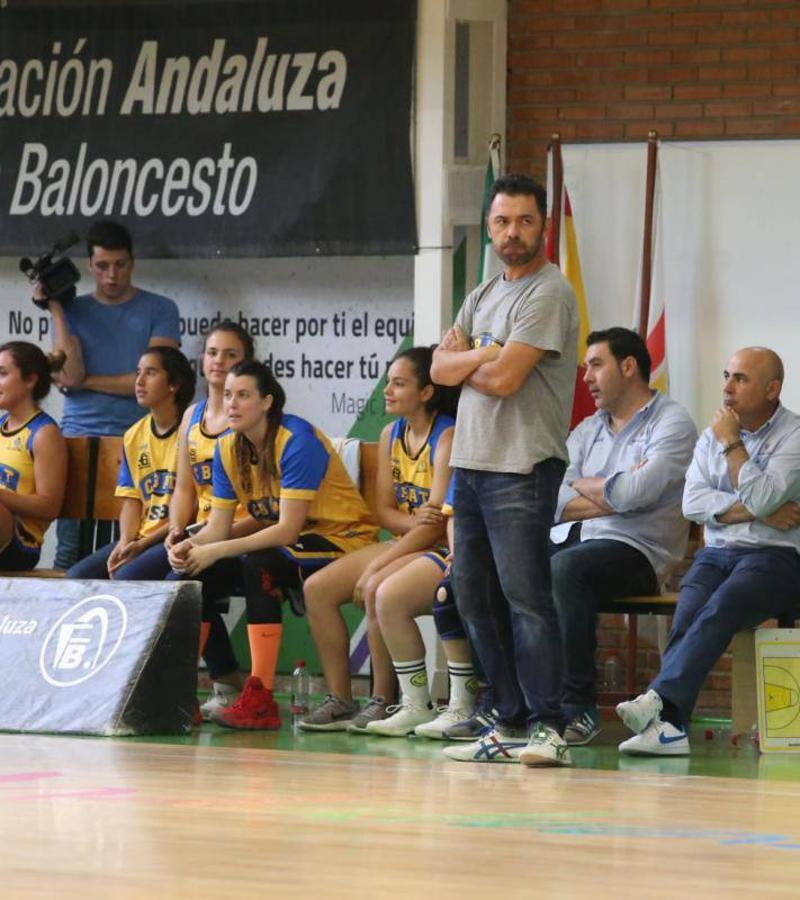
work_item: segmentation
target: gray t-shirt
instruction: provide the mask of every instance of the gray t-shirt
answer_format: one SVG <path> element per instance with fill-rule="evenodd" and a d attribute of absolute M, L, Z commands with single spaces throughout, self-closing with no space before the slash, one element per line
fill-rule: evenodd
<path fill-rule="evenodd" d="M 523 279 L 506 282 L 502 274 L 480 285 L 467 297 L 456 321 L 474 346 L 515 341 L 547 351 L 517 392 L 507 397 L 486 396 L 465 383 L 460 397 L 451 461 L 451 466 L 487 471 L 528 474 L 538 462 L 553 457 L 567 460 L 566 438 L 571 415 L 577 364 L 578 315 L 576 297 L 570 284 L 555 265 L 547 263 L 541 270 Z"/>

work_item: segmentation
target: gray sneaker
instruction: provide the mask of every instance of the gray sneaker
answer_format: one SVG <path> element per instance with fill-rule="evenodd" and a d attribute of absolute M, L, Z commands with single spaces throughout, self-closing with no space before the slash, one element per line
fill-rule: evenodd
<path fill-rule="evenodd" d="M 589 744 L 601 731 L 597 709 L 587 710 L 573 717 L 567 725 L 564 734 L 564 739 L 569 746 L 583 746 Z"/>
<path fill-rule="evenodd" d="M 345 731 L 359 709 L 357 703 L 339 698 L 329 693 L 320 705 L 304 716 L 297 724 L 300 729 L 311 731 Z"/>
<path fill-rule="evenodd" d="M 451 725 L 444 730 L 442 736 L 443 740 L 466 741 L 473 742 L 492 731 L 497 726 L 498 716 L 497 711 L 492 709 L 473 712 L 472 716 L 459 723 Z"/>
<path fill-rule="evenodd" d="M 385 698 L 380 696 L 374 696 L 369 699 L 367 703 L 361 711 L 351 719 L 347 728 L 348 732 L 355 733 L 367 733 L 367 725 L 371 722 L 381 720 L 387 718 L 387 702 Z"/>

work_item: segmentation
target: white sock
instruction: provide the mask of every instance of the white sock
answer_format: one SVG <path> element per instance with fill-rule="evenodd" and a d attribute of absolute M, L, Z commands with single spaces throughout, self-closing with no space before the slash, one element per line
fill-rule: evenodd
<path fill-rule="evenodd" d="M 402 696 L 414 705 L 430 708 L 430 695 L 425 663 L 425 658 L 407 661 L 392 661 L 398 679 Z"/>
<path fill-rule="evenodd" d="M 477 700 L 479 685 L 471 662 L 461 663 L 448 661 L 448 668 L 450 687 L 450 705 L 465 710 L 471 714 L 474 710 Z"/>

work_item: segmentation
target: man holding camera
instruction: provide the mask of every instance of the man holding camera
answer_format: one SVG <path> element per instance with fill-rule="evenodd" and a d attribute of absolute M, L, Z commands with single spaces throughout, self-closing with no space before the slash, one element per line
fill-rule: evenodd
<path fill-rule="evenodd" d="M 61 429 L 66 436 L 120 435 L 143 414 L 134 395 L 135 371 L 141 354 L 150 346 L 164 345 L 178 347 L 180 343 L 178 309 L 173 300 L 134 286 L 131 281 L 134 263 L 131 236 L 124 227 L 112 221 L 104 220 L 92 223 L 87 238 L 90 271 L 95 281 L 95 290 L 66 302 L 49 299 L 48 306 L 52 320 L 54 349 L 64 351 L 67 359 L 57 382 L 65 395 Z M 67 568 L 77 560 L 77 531 L 71 522 L 62 520 L 57 524 L 58 546 L 55 563 L 57 568 Z M 45 289 L 37 283 L 33 299 L 47 300 Z"/>

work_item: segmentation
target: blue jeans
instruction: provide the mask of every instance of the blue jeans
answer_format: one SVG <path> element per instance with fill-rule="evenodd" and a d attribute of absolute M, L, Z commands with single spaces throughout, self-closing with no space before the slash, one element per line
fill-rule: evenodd
<path fill-rule="evenodd" d="M 650 687 L 676 707 L 683 723 L 688 723 L 700 689 L 708 673 L 724 651 L 737 631 L 755 627 L 765 620 L 796 611 L 800 592 L 800 556 L 791 548 L 775 547 L 725 549 L 708 547 L 699 551 L 692 566 L 681 582 L 678 604 L 660 672 Z"/>
<path fill-rule="evenodd" d="M 164 580 L 171 571 L 163 543 L 159 543 L 152 546 L 115 571 L 113 580 Z M 67 571 L 65 577 L 81 579 L 108 579 L 107 560 L 117 544 L 113 542 L 101 548 L 91 555 L 79 561 Z"/>
<path fill-rule="evenodd" d="M 601 539 L 580 542 L 580 525 L 574 525 L 566 542 L 550 545 L 553 594 L 559 620 L 564 650 L 564 684 L 562 698 L 565 715 L 569 718 L 596 707 L 596 676 L 595 663 L 597 615 L 598 604 L 620 597 L 653 594 L 658 592 L 658 581 L 650 561 L 637 549 L 619 540 Z"/>
<path fill-rule="evenodd" d="M 488 472 L 457 468 L 454 475 L 455 549 L 453 576 L 457 606 L 471 641 L 492 688 L 501 723 L 513 726 L 532 725 L 540 721 L 560 730 L 564 727 L 561 706 L 562 657 L 560 632 L 552 596 L 548 541 L 565 464 L 553 457 L 537 464 L 529 475 Z"/>

